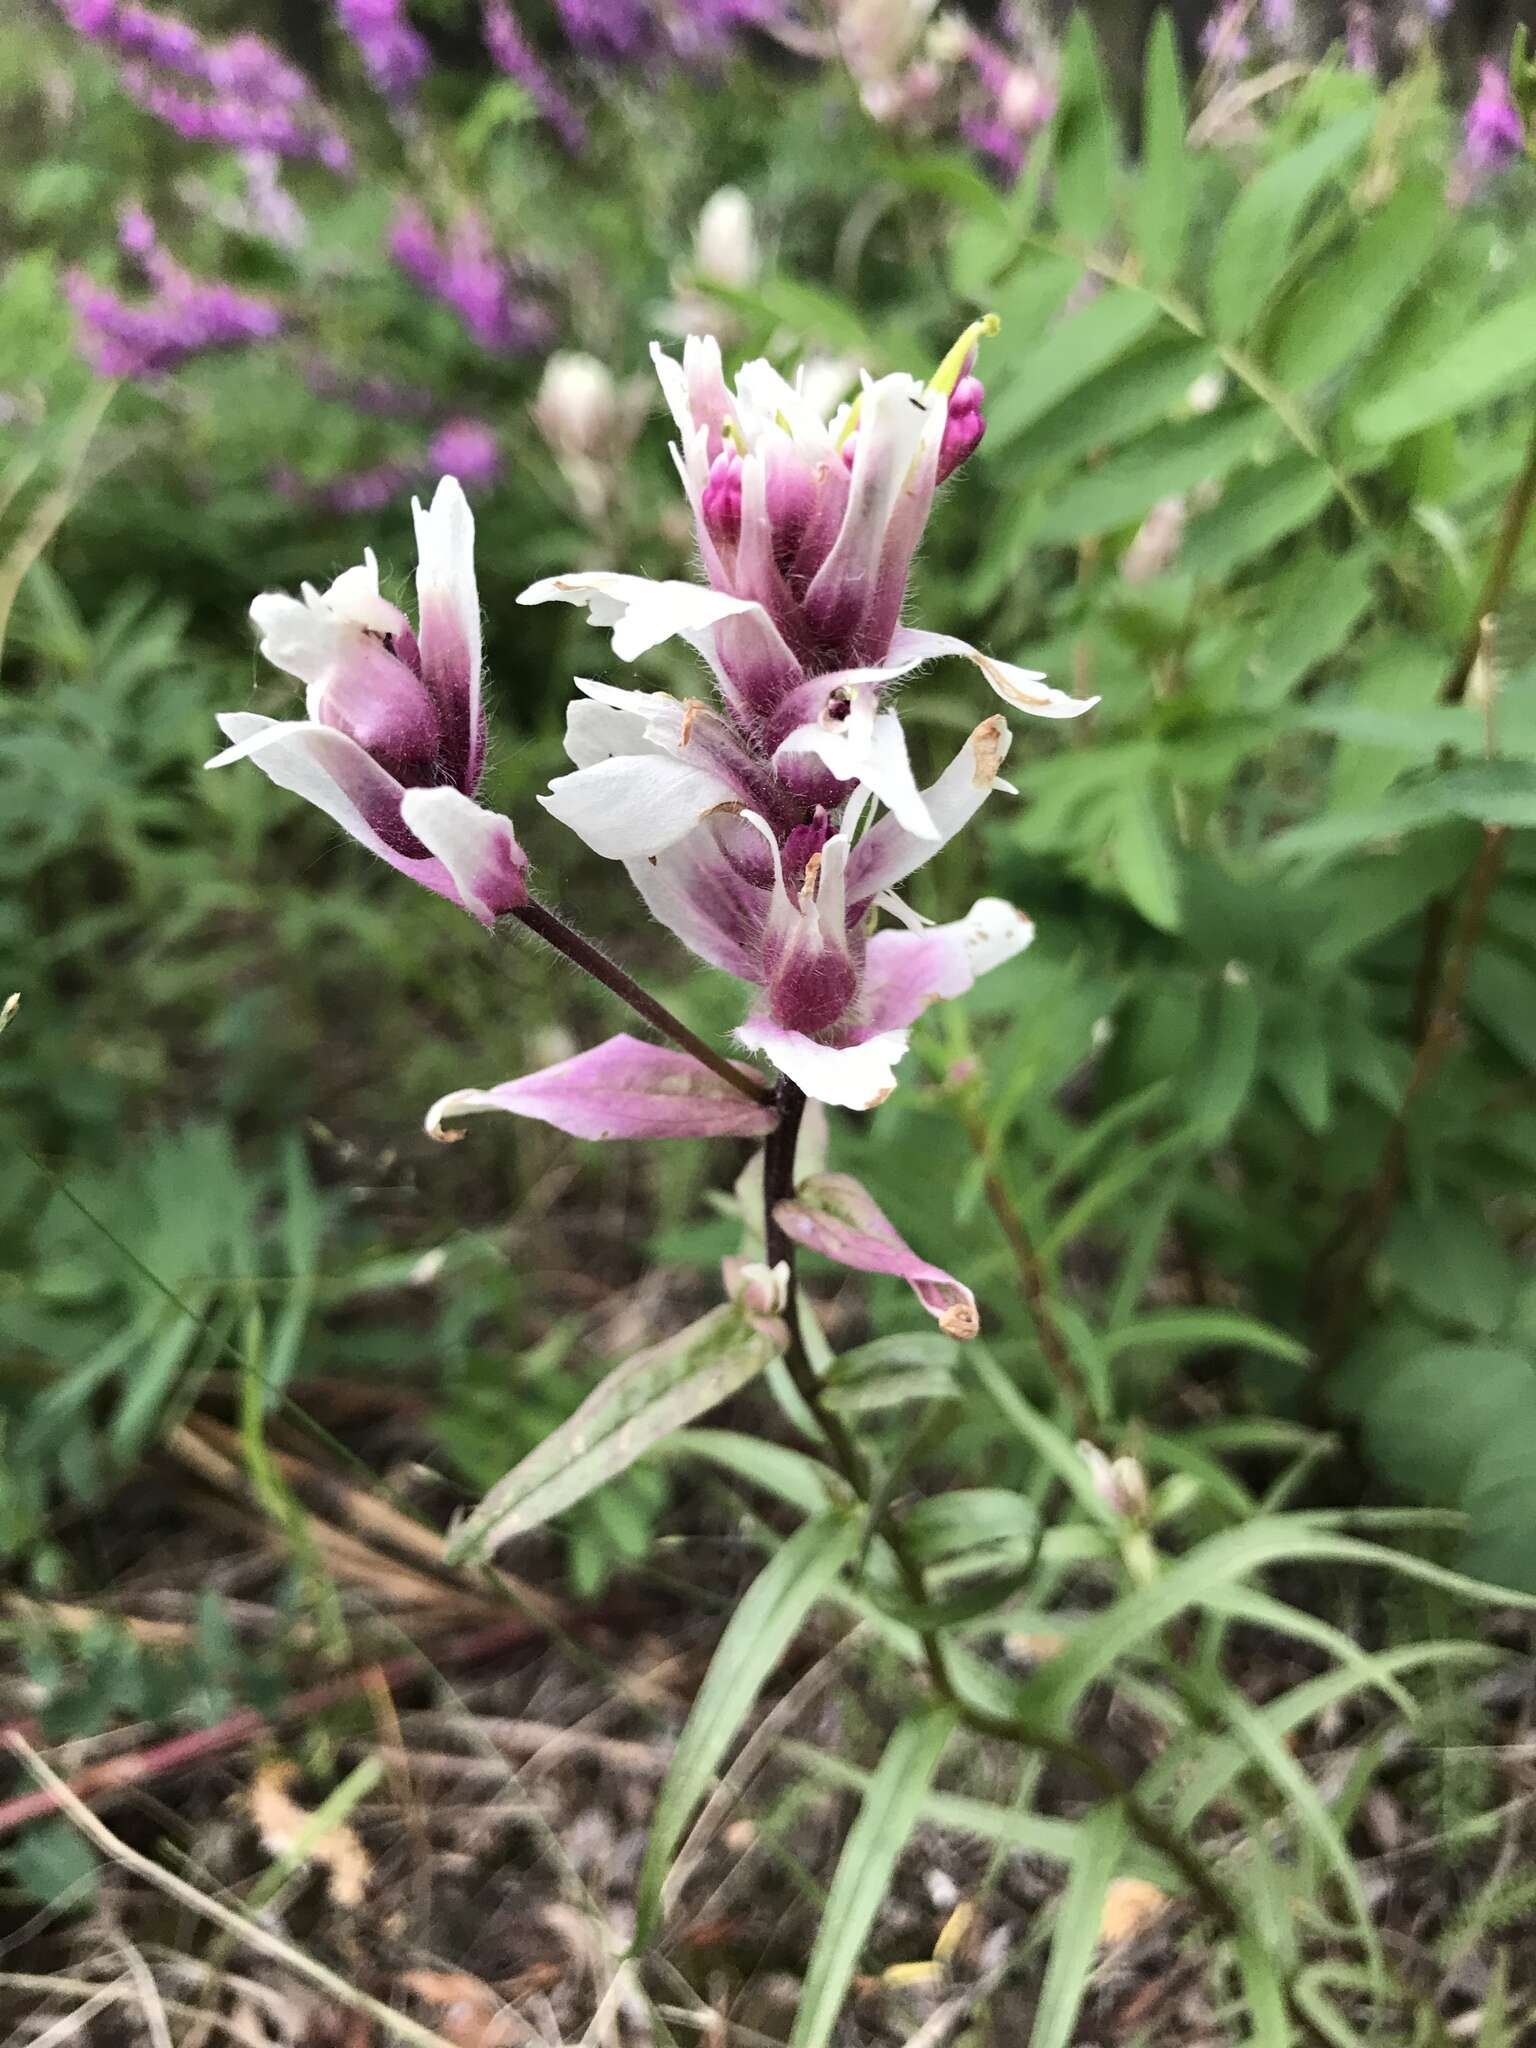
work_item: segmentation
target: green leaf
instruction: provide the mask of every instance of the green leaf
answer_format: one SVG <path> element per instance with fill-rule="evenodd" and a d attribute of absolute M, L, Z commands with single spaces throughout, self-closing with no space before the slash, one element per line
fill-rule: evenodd
<path fill-rule="evenodd" d="M 1278 380 L 1300 390 L 1356 363 L 1431 262 L 1447 230 L 1448 218 L 1442 183 L 1437 177 L 1409 180 L 1361 226 L 1355 235 L 1302 284 L 1286 308 L 1269 353 Z"/>
<path fill-rule="evenodd" d="M 1024 529 L 1034 540 L 1078 543 L 1140 520 L 1160 499 L 1181 495 L 1206 480 L 1220 480 L 1239 464 L 1262 454 L 1273 433 L 1272 423 L 1261 411 L 1239 406 L 1157 428 L 1113 453 L 1102 464 L 1050 494 Z"/>
<path fill-rule="evenodd" d="M 1108 224 L 1113 204 L 1113 186 L 1116 164 L 1116 137 L 1095 35 L 1086 13 L 1075 10 L 1062 44 L 1057 109 L 1052 128 L 1052 150 L 1056 173 L 1056 215 L 1067 232 L 1086 245 L 1094 243 Z"/>
<path fill-rule="evenodd" d="M 1345 168 L 1363 146 L 1376 120 L 1375 105 L 1353 112 L 1321 131 L 1302 147 L 1289 149 L 1243 188 L 1223 224 L 1212 259 L 1209 289 L 1210 316 L 1216 332 L 1232 340 L 1246 334 L 1282 275 L 1305 210 L 1322 186 Z"/>
<path fill-rule="evenodd" d="M 35 1823 L 24 1830 L 4 1858 L 21 1889 L 43 1905 L 55 1909 L 67 1903 L 70 1907 L 86 1911 L 94 1905 L 98 1890 L 98 1863 L 94 1850 L 70 1822 L 62 1817 Z"/>
<path fill-rule="evenodd" d="M 1031 346 L 1028 333 L 1020 333 L 1017 354 L 1008 345 L 1016 330 L 1005 311 L 1003 331 L 990 354 L 999 364 L 988 405 L 986 439 L 982 445 L 994 458 L 1029 426 L 1130 351 L 1161 318 L 1156 304 L 1144 294 L 1108 287 L 1080 311 L 1059 322 L 1043 342 Z"/>
<path fill-rule="evenodd" d="M 1536 1530 L 1532 1517 L 1532 1503 L 1536 1498 L 1536 1387 L 1534 1383 L 1525 1401 L 1506 1416 L 1505 1426 L 1485 1439 L 1469 1467 L 1460 1503 L 1469 1523 L 1461 1561 L 1466 1569 L 1494 1584 L 1527 1593 L 1536 1592 Z"/>
<path fill-rule="evenodd" d="M 771 1494 L 805 1514 L 821 1513 L 829 1504 L 831 1474 L 828 1468 L 803 1452 L 759 1438 L 721 1429 L 695 1428 L 678 1432 L 652 1453 L 653 1458 L 700 1456 Z"/>
<path fill-rule="evenodd" d="M 1105 1334 L 1101 1342 L 1112 1356 L 1134 1348 L 1170 1348 L 1191 1351 L 1228 1347 L 1250 1350 L 1293 1364 L 1305 1364 L 1310 1355 L 1308 1347 L 1283 1331 L 1238 1311 L 1218 1308 L 1173 1308 L 1149 1312 Z"/>
<path fill-rule="evenodd" d="M 1041 468 L 1076 461 L 1106 446 L 1123 444 L 1180 409 L 1191 384 L 1217 360 L 1206 343 L 1182 335 L 1152 336 L 1071 392 L 1035 423 L 1026 442 L 1030 464 Z"/>
<path fill-rule="evenodd" d="M 921 1804 L 920 1817 L 929 1825 L 1013 1850 L 1021 1850 L 1067 1864 L 1075 1861 L 1081 1846 L 1082 1824 L 1041 1815 L 1019 1807 L 1003 1807 L 973 1796 L 929 1792 Z M 864 1791 L 871 1776 L 841 1758 L 805 1743 L 785 1743 L 783 1754 L 825 1782 Z"/>
<path fill-rule="evenodd" d="M 1127 1827 L 1121 1806 L 1107 1803 L 1097 1807 L 1082 1825 L 1081 1849 L 1072 1866 L 1066 1890 L 1058 1908 L 1050 1953 L 1030 2036 L 1030 2048 L 1069 2048 L 1074 2038 L 1077 2018 L 1099 1943 L 1107 1891 L 1118 1870 L 1126 1847 Z"/>
<path fill-rule="evenodd" d="M 1039 1540 L 1039 1516 L 1033 1502 L 1023 1494 L 999 1488 L 960 1489 L 921 1501 L 909 1510 L 901 1523 L 907 1548 L 917 1561 L 926 1566 L 965 1560 L 971 1564 L 1033 1555 Z M 989 1553 L 983 1560 L 974 1554 Z"/>
<path fill-rule="evenodd" d="M 1116 830 L 1113 847 L 1116 869 L 1124 893 L 1148 922 L 1166 931 L 1178 930 L 1182 918 L 1177 858 L 1162 804 L 1148 782 L 1128 783 L 1115 806 Z"/>
<path fill-rule="evenodd" d="M 1145 279 L 1154 286 L 1169 283 L 1177 275 L 1184 248 L 1191 208 L 1194 161 L 1186 140 L 1187 119 L 1181 72 L 1172 22 L 1166 10 L 1159 10 L 1147 40 L 1144 67 L 1141 161 L 1134 208 L 1136 245 Z"/>
<path fill-rule="evenodd" d="M 936 1707 L 908 1718 L 892 1734 L 847 1837 L 819 1925 L 790 2039 L 790 2048 L 828 2048 L 867 1936 L 886 1897 L 892 1873 L 914 1827 L 956 1718 L 950 1710 Z"/>
<path fill-rule="evenodd" d="M 1190 1101 L 1193 1124 L 1202 1143 L 1211 1147 L 1225 1139 L 1246 1101 L 1255 1076 L 1262 1019 L 1258 993 L 1246 971 L 1233 966 L 1222 974 L 1216 987 L 1210 1028 L 1203 1041 Z"/>
<path fill-rule="evenodd" d="M 1300 453 L 1248 472 L 1229 487 L 1218 503 L 1190 524 L 1181 551 L 1179 567 L 1199 581 L 1216 582 L 1227 580 L 1234 570 L 1314 520 L 1334 496 L 1334 482 L 1327 469 Z"/>
<path fill-rule="evenodd" d="M 1386 390 L 1368 399 L 1354 416 L 1353 427 L 1363 441 L 1379 443 L 1400 440 L 1440 420 L 1452 418 L 1515 387 L 1536 372 L 1536 290 L 1528 290 L 1469 324 L 1425 365 L 1408 372 Z"/>
<path fill-rule="evenodd" d="M 648 1943 L 660 1919 L 664 1882 L 683 1834 L 717 1767 L 772 1670 L 798 1634 L 812 1609 L 831 1587 L 858 1547 L 859 1523 L 845 1515 L 830 1510 L 807 1522 L 773 1555 L 738 1604 L 722 1636 L 682 1734 L 656 1806 L 637 1889 L 636 1944 Z"/>
<path fill-rule="evenodd" d="M 841 1413 L 863 1413 L 920 1400 L 941 1399 L 954 1396 L 953 1371 L 959 1356 L 959 1343 L 941 1333 L 918 1331 L 877 1339 L 837 1358 L 823 1376 L 823 1398 L 826 1404 Z"/>
<path fill-rule="evenodd" d="M 669 1339 L 625 1362 L 608 1375 L 567 1419 L 495 1486 L 452 1535 L 446 1554 L 449 1564 L 484 1555 L 489 1546 L 543 1524 L 628 1468 L 637 1458 L 744 1386 L 776 1356 L 781 1347 L 736 1307 L 725 1304 Z"/>

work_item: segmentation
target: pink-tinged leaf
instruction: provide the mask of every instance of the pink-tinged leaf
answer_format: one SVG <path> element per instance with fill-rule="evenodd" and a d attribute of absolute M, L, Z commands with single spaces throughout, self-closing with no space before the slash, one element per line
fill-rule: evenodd
<path fill-rule="evenodd" d="M 621 1034 L 600 1045 L 550 1067 L 487 1090 L 461 1089 L 442 1097 L 426 1115 L 428 1134 L 450 1141 L 463 1133 L 445 1130 L 444 1124 L 468 1114 L 497 1110 L 541 1120 L 575 1137 L 595 1140 L 706 1136 L 764 1136 L 774 1125 L 776 1112 L 770 1103 L 756 1102 L 683 1052 Z"/>
<path fill-rule="evenodd" d="M 801 1183 L 793 1197 L 775 1204 L 775 1221 L 794 1242 L 857 1271 L 890 1275 L 905 1279 L 947 1336 L 969 1340 L 979 1332 L 979 1318 L 973 1293 L 950 1274 L 920 1258 L 901 1237 L 864 1187 L 849 1175 L 824 1172 Z"/>

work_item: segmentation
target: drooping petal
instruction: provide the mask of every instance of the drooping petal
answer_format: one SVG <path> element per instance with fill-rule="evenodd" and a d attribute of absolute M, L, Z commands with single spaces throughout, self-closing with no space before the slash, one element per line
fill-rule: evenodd
<path fill-rule="evenodd" d="M 442 477 L 427 511 L 412 498 L 417 548 L 418 637 L 423 679 L 444 717 L 448 761 L 460 789 L 471 795 L 478 784 L 484 761 L 485 731 L 481 702 L 482 634 L 474 560 L 474 518 L 458 479 Z"/>
<path fill-rule="evenodd" d="M 850 902 L 860 904 L 891 888 L 931 858 L 936 851 L 969 823 L 999 781 L 999 770 L 1011 744 L 1012 735 L 1002 714 L 995 714 L 978 726 L 936 782 L 921 794 L 935 837 L 920 836 L 908 830 L 894 814 L 879 820 L 855 845 L 849 864 L 848 889 Z"/>
<path fill-rule="evenodd" d="M 754 885 L 726 858 L 712 829 L 690 834 L 658 854 L 626 862 L 626 872 L 650 912 L 698 958 L 748 983 L 761 979 L 760 941 L 770 897 L 765 889 Z"/>
<path fill-rule="evenodd" d="M 720 805 L 737 802 L 734 790 L 712 773 L 654 754 L 615 756 L 553 780 L 548 794 L 538 801 L 604 858 L 631 860 L 659 854 L 689 833 Z"/>
<path fill-rule="evenodd" d="M 956 636 L 898 627 L 891 640 L 891 659 L 906 668 L 943 655 L 957 655 L 970 661 L 979 669 L 996 694 L 1016 709 L 1050 719 L 1070 719 L 1080 716 L 1098 704 L 1100 698 L 1078 699 L 1045 685 L 1043 674 L 1016 666 L 986 654 Z"/>
<path fill-rule="evenodd" d="M 404 824 L 448 872 L 461 905 L 484 923 L 523 906 L 529 898 L 526 883 L 528 861 L 517 841 L 509 818 L 485 809 L 456 788 L 444 786 L 406 791 L 400 810 Z"/>
<path fill-rule="evenodd" d="M 540 1120 L 575 1137 L 593 1140 L 710 1136 L 763 1136 L 775 1125 L 777 1112 L 771 1103 L 757 1103 L 684 1052 L 620 1034 L 598 1046 L 545 1069 L 487 1090 L 469 1088 L 451 1092 L 433 1105 L 426 1116 L 427 1133 L 440 1139 L 463 1135 L 444 1130 L 446 1121 L 495 1109 Z"/>
<path fill-rule="evenodd" d="M 908 1049 L 909 1033 L 904 1029 L 884 1030 L 853 1044 L 838 1048 L 781 1026 L 765 1015 L 752 1015 L 737 1028 L 734 1036 L 744 1048 L 761 1052 L 811 1098 L 830 1105 L 859 1110 L 873 1109 L 886 1099 L 896 1087 L 894 1067 Z"/>
<path fill-rule="evenodd" d="M 983 898 L 961 920 L 916 931 L 882 931 L 872 936 L 867 949 L 864 988 L 866 1028 L 877 1032 L 910 1025 L 933 1002 L 966 994 L 979 976 L 1025 950 L 1034 938 L 1034 925 L 1026 915 L 999 898 Z"/>
<path fill-rule="evenodd" d="M 878 691 L 866 681 L 831 699 L 818 719 L 793 729 L 775 751 L 775 766 L 785 754 L 811 753 L 841 781 L 860 782 L 884 803 L 906 830 L 921 838 L 936 840 L 938 835 L 914 780 L 901 722 L 895 712 L 878 710 Z"/>
<path fill-rule="evenodd" d="M 724 618 L 760 609 L 750 600 L 678 580 L 660 581 L 615 572 L 595 571 L 567 574 L 543 579 L 522 592 L 517 601 L 528 606 L 557 601 L 584 606 L 594 626 L 611 630 L 614 652 L 621 660 L 632 661 L 672 637 L 702 633 Z"/>
<path fill-rule="evenodd" d="M 973 1291 L 944 1270 L 924 1260 L 909 1247 L 860 1182 L 842 1173 L 823 1173 L 798 1185 L 794 1197 L 775 1204 L 774 1219 L 793 1241 L 854 1270 L 904 1278 L 947 1336 L 968 1340 L 979 1332 L 979 1320 Z"/>

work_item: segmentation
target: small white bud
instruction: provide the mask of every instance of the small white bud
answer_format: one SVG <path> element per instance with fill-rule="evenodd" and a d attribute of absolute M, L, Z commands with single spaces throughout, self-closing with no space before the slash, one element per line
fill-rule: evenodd
<path fill-rule="evenodd" d="M 559 458 L 596 457 L 605 452 L 616 431 L 619 407 L 615 382 L 609 369 L 595 358 L 582 352 L 558 351 L 548 359 L 532 409 L 535 424 L 554 454 Z"/>
<path fill-rule="evenodd" d="M 1186 393 L 1186 403 L 1190 411 L 1198 415 L 1210 413 L 1218 407 L 1227 391 L 1227 380 L 1220 371 L 1211 370 L 1203 374 L 1192 382 Z"/>
<path fill-rule="evenodd" d="M 783 1311 L 787 1303 L 790 1272 L 788 1261 L 780 1260 L 770 1268 L 766 1263 L 727 1257 L 722 1263 L 723 1278 L 728 1298 L 752 1317 L 776 1316 Z"/>
<path fill-rule="evenodd" d="M 1094 1444 L 1084 1441 L 1078 1444 L 1079 1453 L 1089 1471 L 1095 1493 L 1103 1503 L 1124 1520 L 1138 1522 L 1145 1518 L 1150 1497 L 1145 1473 L 1137 1460 L 1129 1456 L 1119 1456 L 1112 1460 Z"/>
<path fill-rule="evenodd" d="M 699 282 L 714 282 L 736 290 L 747 290 L 760 274 L 760 256 L 756 238 L 753 208 L 745 193 L 732 185 L 718 189 L 706 202 L 700 213 L 694 236 L 694 267 Z"/>

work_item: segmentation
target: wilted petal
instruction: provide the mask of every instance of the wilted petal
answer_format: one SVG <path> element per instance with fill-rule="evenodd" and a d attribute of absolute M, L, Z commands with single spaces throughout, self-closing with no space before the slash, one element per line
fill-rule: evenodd
<path fill-rule="evenodd" d="M 1100 701 L 1098 697 L 1080 700 L 1045 685 L 1043 674 L 996 659 L 955 636 L 898 627 L 891 642 L 891 658 L 905 667 L 945 655 L 956 655 L 971 661 L 981 672 L 996 694 L 1016 709 L 1051 719 L 1073 719 L 1093 708 Z"/>
<path fill-rule="evenodd" d="M 540 1071 L 486 1090 L 462 1089 L 442 1097 L 428 1112 L 425 1129 L 436 1138 L 458 1136 L 443 1129 L 445 1122 L 480 1112 L 497 1110 L 541 1120 L 575 1137 L 594 1140 L 708 1136 L 763 1136 L 774 1126 L 777 1112 L 770 1103 L 756 1103 L 686 1053 L 621 1034 L 596 1047 Z"/>
<path fill-rule="evenodd" d="M 614 572 L 578 572 L 544 579 L 522 592 L 517 601 L 528 606 L 557 601 L 584 606 L 594 626 L 611 630 L 614 652 L 621 660 L 631 661 L 674 636 L 703 633 L 724 618 L 760 609 L 752 601 L 682 581 L 660 581 Z"/>
<path fill-rule="evenodd" d="M 974 1293 L 950 1274 L 920 1258 L 900 1236 L 865 1188 L 849 1175 L 827 1172 L 803 1182 L 792 1198 L 775 1204 L 775 1221 L 797 1243 L 859 1272 L 885 1274 L 905 1279 L 946 1334 L 959 1339 L 973 1338 L 980 1328 Z"/>
<path fill-rule="evenodd" d="M 882 931 L 869 940 L 864 983 L 866 1025 L 871 1030 L 889 1030 L 909 1025 L 935 1001 L 965 994 L 980 975 L 1016 956 L 1034 940 L 1034 925 L 1026 915 L 999 898 L 980 899 L 963 920 L 918 931 Z"/>
<path fill-rule="evenodd" d="M 885 1100 L 897 1086 L 894 1067 L 908 1049 L 909 1035 L 905 1029 L 883 1030 L 857 1043 L 838 1048 L 779 1025 L 766 1016 L 753 1015 L 737 1028 L 734 1037 L 747 1049 L 761 1052 L 811 1098 L 826 1104 L 858 1110 L 872 1109 Z"/>
<path fill-rule="evenodd" d="M 456 788 L 445 786 L 407 791 L 400 806 L 403 823 L 444 867 L 463 906 L 484 923 L 527 904 L 527 859 L 516 840 L 510 820 L 485 809 Z"/>
<path fill-rule="evenodd" d="M 909 831 L 895 814 L 881 819 L 856 843 L 849 863 L 848 892 L 851 903 L 862 903 L 887 890 L 918 868 L 971 821 L 995 786 L 1010 787 L 999 781 L 999 770 L 1011 744 L 1011 734 L 1002 714 L 995 714 L 978 726 L 936 782 L 923 792 L 923 802 L 936 836 L 919 835 Z"/>

